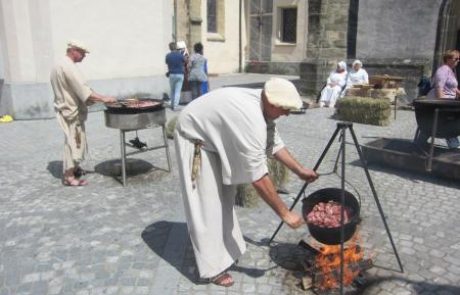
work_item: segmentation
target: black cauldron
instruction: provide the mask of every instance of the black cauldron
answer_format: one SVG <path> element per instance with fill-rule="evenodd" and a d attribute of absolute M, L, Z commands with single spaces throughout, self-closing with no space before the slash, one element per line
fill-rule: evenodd
<path fill-rule="evenodd" d="M 451 99 L 436 99 L 432 100 L 424 99 L 415 99 L 413 102 L 417 124 L 421 132 L 428 135 L 432 134 L 433 125 L 435 114 L 435 110 L 438 109 L 439 111 L 435 137 L 440 138 L 445 138 L 454 137 L 460 135 L 460 101 L 456 101 Z"/>
<path fill-rule="evenodd" d="M 341 203 L 341 199 L 342 189 L 336 188 L 325 188 L 314 192 L 307 197 L 303 199 L 302 213 L 311 234 L 315 239 L 322 243 L 329 245 L 337 245 L 341 243 L 341 227 L 328 228 L 322 227 L 312 224 L 307 221 L 307 216 L 312 210 L 315 205 L 321 202 L 335 201 L 336 202 Z M 356 227 L 360 220 L 360 204 L 354 195 L 345 190 L 344 193 L 344 205 L 350 209 L 351 216 L 348 223 L 344 224 L 344 242 L 348 241 L 356 231 Z"/>

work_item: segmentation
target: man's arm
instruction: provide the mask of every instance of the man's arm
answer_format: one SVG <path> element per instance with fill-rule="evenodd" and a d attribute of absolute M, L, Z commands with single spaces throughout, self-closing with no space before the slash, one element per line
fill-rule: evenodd
<path fill-rule="evenodd" d="M 282 220 L 292 228 L 297 228 L 303 224 L 303 220 L 297 213 L 290 211 L 286 205 L 281 199 L 277 193 L 274 185 L 272 181 L 266 173 L 262 178 L 252 183 L 253 186 L 261 197 L 276 213 Z"/>
<path fill-rule="evenodd" d="M 104 96 L 92 91 L 89 97 L 88 96 L 88 101 L 91 103 L 99 102 L 106 103 L 115 102 L 118 100 L 114 97 L 108 96 Z"/>
<path fill-rule="evenodd" d="M 286 147 L 284 147 L 275 153 L 275 158 L 282 163 L 290 170 L 297 175 L 301 179 L 309 183 L 315 181 L 318 177 L 318 176 L 315 171 L 312 170 L 304 167 L 290 154 Z"/>

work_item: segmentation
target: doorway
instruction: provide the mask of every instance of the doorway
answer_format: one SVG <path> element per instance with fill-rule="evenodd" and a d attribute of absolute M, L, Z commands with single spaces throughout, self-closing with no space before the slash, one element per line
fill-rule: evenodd
<path fill-rule="evenodd" d="M 249 29 L 250 27 L 249 58 L 250 61 L 271 61 L 272 39 L 273 7 L 273 0 L 250 0 L 250 6 Z"/>

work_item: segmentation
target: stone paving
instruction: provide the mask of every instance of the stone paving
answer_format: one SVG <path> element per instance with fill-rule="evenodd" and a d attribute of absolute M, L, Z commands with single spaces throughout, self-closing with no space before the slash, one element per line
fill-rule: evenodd
<path fill-rule="evenodd" d="M 60 184 L 62 162 L 61 157 L 63 136 L 55 120 L 16 121 L 0 126 L 0 295 L 79 294 L 315 294 L 299 288 L 300 276 L 299 258 L 305 253 L 295 245 L 302 239 L 313 244 L 306 227 L 295 230 L 283 227 L 270 247 L 267 243 L 280 220 L 262 200 L 255 208 L 236 208 L 249 249 L 231 270 L 236 282 L 231 288 L 224 288 L 198 282 L 193 255 L 184 220 L 173 145 L 170 141 L 173 170 L 168 173 L 165 151 L 161 149 L 131 156 L 128 162 L 129 174 L 126 187 L 122 187 L 116 177 L 120 158 L 119 131 L 104 127 L 103 112 L 91 112 L 87 124 L 90 156 L 83 166 L 91 172 L 86 176 L 90 183 L 87 187 L 71 188 Z M 368 256 L 374 260 L 375 266 L 366 272 L 367 284 L 358 290 L 350 290 L 349 294 L 431 294 L 448 295 L 460 294 L 460 186 L 458 182 L 381 167 L 370 167 L 370 173 L 404 268 L 404 273 L 398 272 L 398 266 L 354 145 L 347 133 L 346 143 L 346 189 L 361 195 L 361 242 Z M 313 167 L 336 128 L 337 121 L 332 118 L 333 109 L 308 109 L 305 114 L 292 115 L 279 121 L 280 133 L 293 154 L 305 165 Z M 354 124 L 353 128 L 361 145 L 378 137 L 412 138 L 415 128 L 414 112 L 400 110 L 387 127 Z M 340 177 L 330 173 L 307 187 L 306 194 L 325 187 L 340 187 Z M 339 146 L 337 139 L 317 171 L 325 173 L 332 172 Z M 140 130 L 138 136 L 150 146 L 160 143 L 161 129 Z M 292 193 L 281 196 L 290 205 L 304 184 L 292 176 L 287 188 Z M 220 80 L 221 86 L 235 80 L 261 79 L 243 75 Z M 177 114 L 167 110 L 170 119 Z M 130 133 L 127 138 L 133 138 L 136 134 Z M 301 210 L 301 202 L 294 209 Z"/>

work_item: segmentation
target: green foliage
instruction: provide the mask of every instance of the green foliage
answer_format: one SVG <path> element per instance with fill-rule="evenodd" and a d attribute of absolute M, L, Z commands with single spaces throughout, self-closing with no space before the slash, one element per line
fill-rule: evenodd
<path fill-rule="evenodd" d="M 391 108 L 390 101 L 386 99 L 378 99 L 366 97 L 345 97 L 337 102 L 337 108 L 336 117 L 340 120 L 373 125 L 384 126 L 389 124 L 389 120 L 391 113 Z"/>

